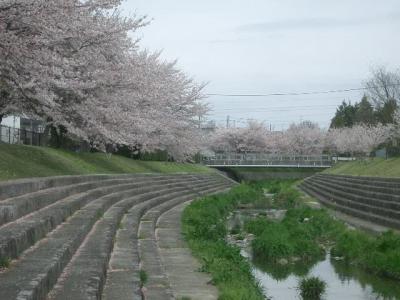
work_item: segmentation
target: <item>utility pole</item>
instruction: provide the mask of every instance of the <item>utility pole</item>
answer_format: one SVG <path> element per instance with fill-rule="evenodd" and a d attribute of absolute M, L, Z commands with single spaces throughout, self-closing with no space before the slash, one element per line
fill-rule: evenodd
<path fill-rule="evenodd" d="M 227 115 L 226 126 L 226 128 L 229 128 L 230 126 L 230 117 L 231 116 Z"/>

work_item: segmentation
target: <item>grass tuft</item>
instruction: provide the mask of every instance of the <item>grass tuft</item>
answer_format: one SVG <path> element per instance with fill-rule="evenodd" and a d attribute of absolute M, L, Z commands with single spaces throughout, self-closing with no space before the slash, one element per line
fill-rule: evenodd
<path fill-rule="evenodd" d="M 9 258 L 5 257 L 0 257 L 0 269 L 4 268 L 5 270 L 5 268 L 9 268 L 11 261 Z"/>
<path fill-rule="evenodd" d="M 142 287 L 146 284 L 148 280 L 148 276 L 146 272 L 147 271 L 145 271 L 141 269 L 139 272 L 139 275 L 140 283 Z"/>
<path fill-rule="evenodd" d="M 309 278 L 305 278 L 301 279 L 298 285 L 298 288 L 300 292 L 302 299 L 307 300 L 316 300 L 321 299 L 321 296 L 325 293 L 326 287 L 326 283 L 317 277 L 311 277 Z"/>

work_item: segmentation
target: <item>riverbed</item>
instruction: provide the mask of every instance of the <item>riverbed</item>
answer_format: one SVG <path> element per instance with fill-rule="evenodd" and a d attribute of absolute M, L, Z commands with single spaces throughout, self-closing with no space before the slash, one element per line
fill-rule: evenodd
<path fill-rule="evenodd" d="M 327 283 L 327 289 L 322 299 L 329 300 L 359 300 L 363 299 L 372 300 L 372 299 L 385 300 L 400 299 L 400 282 L 372 274 L 351 264 L 346 263 L 339 258 L 331 257 L 329 252 L 323 257 L 315 261 L 306 263 L 300 262 L 283 264 L 270 264 L 263 262 L 259 262 L 252 257 L 250 245 L 251 243 L 251 236 L 241 237 L 239 240 L 235 239 L 235 235 L 228 236 L 228 241 L 240 247 L 242 255 L 248 258 L 252 265 L 252 271 L 255 277 L 259 282 L 263 290 L 266 297 L 277 300 L 301 299 L 297 287 L 298 283 L 301 278 L 313 276 L 319 277 Z M 235 212 L 230 219 L 230 224 L 241 223 L 247 218 L 255 212 Z M 281 213 L 274 211 L 274 214 L 281 218 Z"/>

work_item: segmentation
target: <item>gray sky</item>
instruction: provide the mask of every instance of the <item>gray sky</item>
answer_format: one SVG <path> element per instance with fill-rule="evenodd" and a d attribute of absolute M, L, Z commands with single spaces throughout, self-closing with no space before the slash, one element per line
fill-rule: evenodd
<path fill-rule="evenodd" d="M 163 58 L 170 60 L 178 59 L 179 66 L 196 80 L 209 83 L 206 89 L 206 93 L 242 94 L 320 91 L 361 87 L 372 66 L 385 65 L 393 69 L 400 67 L 400 0 L 330 0 L 326 1 L 308 0 L 172 0 L 128 0 L 122 5 L 125 14 L 147 15 L 152 21 L 150 25 L 140 31 L 141 45 L 151 50 L 163 50 Z M 349 92 L 305 96 L 241 97 L 221 97 L 213 96 L 207 99 L 213 109 L 209 117 L 222 124 L 228 115 L 240 127 L 246 119 L 251 118 L 264 121 L 278 130 L 287 127 L 289 123 L 304 120 L 317 121 L 323 128 L 328 126 L 337 106 L 343 99 L 357 101 L 361 98 L 360 92 Z"/>

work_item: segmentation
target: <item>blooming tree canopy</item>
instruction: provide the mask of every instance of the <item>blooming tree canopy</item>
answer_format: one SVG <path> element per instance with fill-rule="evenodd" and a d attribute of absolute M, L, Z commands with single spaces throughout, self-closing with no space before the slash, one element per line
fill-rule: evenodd
<path fill-rule="evenodd" d="M 40 118 L 54 126 L 62 125 L 72 134 L 89 141 L 101 148 L 106 144 L 125 145 L 147 151 L 166 150 L 177 159 L 183 159 L 197 151 L 198 145 L 192 141 L 200 141 L 197 119 L 207 112 L 207 107 L 201 103 L 203 86 L 194 82 L 181 71 L 177 69 L 176 64 L 162 61 L 159 57 L 159 53 L 150 53 L 139 49 L 138 41 L 131 39 L 129 35 L 147 24 L 145 17 L 123 18 L 118 10 L 121 0 L 3 0 L 0 5 L 0 115 L 9 113 L 24 114 Z"/>

